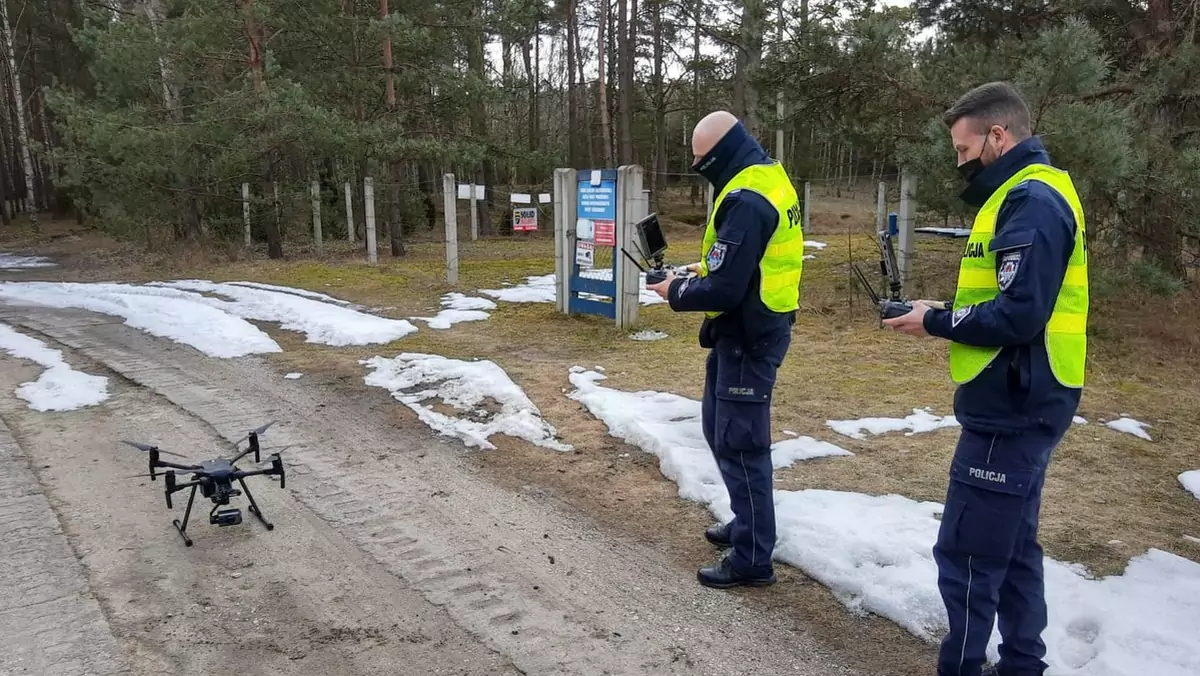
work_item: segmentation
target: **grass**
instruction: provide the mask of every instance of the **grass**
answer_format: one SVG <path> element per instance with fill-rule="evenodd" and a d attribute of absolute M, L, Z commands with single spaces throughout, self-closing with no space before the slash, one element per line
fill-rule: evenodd
<path fill-rule="evenodd" d="M 697 399 L 702 391 L 704 351 L 695 344 L 699 317 L 673 313 L 663 305 L 640 308 L 640 325 L 669 333 L 663 341 L 635 342 L 604 318 L 559 315 L 552 304 L 502 304 L 489 320 L 457 325 L 448 331 L 422 330 L 384 347 L 332 349 L 303 343 L 301 337 L 268 327 L 286 351 L 272 357 L 284 369 L 326 376 L 346 387 L 363 387 L 360 358 L 403 351 L 491 359 L 509 371 L 578 453 L 557 455 L 513 439 L 496 439 L 499 451 L 473 455 L 481 471 L 514 488 L 537 483 L 603 524 L 666 548 L 686 567 L 705 561 L 712 553 L 697 535 L 710 522 L 702 507 L 677 499 L 674 486 L 659 474 L 656 460 L 610 438 L 605 427 L 565 395 L 569 367 L 605 365 L 611 386 L 623 389 L 666 389 Z M 1183 534 L 1199 535 L 1200 503 L 1178 486 L 1177 474 L 1200 466 L 1194 439 L 1200 438 L 1200 393 L 1193 378 L 1200 364 L 1200 341 L 1195 333 L 1197 297 L 1187 290 L 1167 296 L 1139 292 L 1126 272 L 1094 265 L 1093 278 L 1118 292 L 1094 302 L 1088 380 L 1080 412 L 1091 424 L 1073 427 L 1057 451 L 1048 472 L 1042 516 L 1042 539 L 1049 556 L 1086 565 L 1098 575 L 1120 573 L 1129 559 L 1153 546 L 1197 559 L 1200 547 L 1181 539 Z M 873 274 L 877 254 L 871 235 L 872 205 L 824 199 L 805 235 L 829 244 L 805 265 L 801 311 L 790 353 L 779 374 L 772 420 L 777 439 L 784 429 L 829 440 L 855 452 L 855 457 L 808 461 L 777 473 L 780 489 L 826 488 L 942 501 L 957 432 L 950 430 L 912 436 L 892 435 L 860 441 L 839 437 L 826 427 L 825 420 L 908 414 L 916 406 L 949 415 L 953 393 L 943 341 L 914 339 L 882 330 L 863 296 L 851 287 L 847 262 L 853 259 Z M 6 275 L 11 278 L 144 280 L 195 276 L 216 280 L 244 279 L 299 287 L 343 297 L 392 317 L 431 316 L 442 293 L 453 290 L 470 293 L 554 271 L 552 237 L 460 242 L 460 282 L 454 289 L 443 282 L 443 249 L 437 242 L 412 242 L 406 259 L 393 259 L 384 252 L 374 268 L 345 243 L 329 243 L 321 259 L 243 260 L 205 250 L 150 255 L 119 247 L 94 233 L 71 231 L 58 238 L 8 231 L 0 241 L 6 251 L 26 246 L 64 256 L 64 268 Z M 865 664 L 888 664 L 897 674 L 928 670 L 928 652 L 891 624 L 845 615 L 824 588 L 791 571 L 765 602 L 824 618 L 806 629 Z M 962 240 L 922 237 L 914 275 L 915 296 L 950 298 Z M 700 229 L 677 225 L 670 234 L 672 256 L 689 261 L 698 257 Z M 1151 425 L 1152 443 L 1103 427 L 1099 422 L 1127 412 Z"/>

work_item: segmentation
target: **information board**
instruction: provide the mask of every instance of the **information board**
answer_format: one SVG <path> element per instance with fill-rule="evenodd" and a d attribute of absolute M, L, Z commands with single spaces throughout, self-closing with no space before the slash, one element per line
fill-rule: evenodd
<path fill-rule="evenodd" d="M 537 208 L 513 208 L 513 231 L 517 232 L 528 231 L 536 231 L 538 228 L 538 212 Z"/>
<path fill-rule="evenodd" d="M 616 249 L 617 170 L 583 170 L 576 174 L 577 196 L 576 231 L 577 240 L 574 264 L 571 271 L 569 306 L 571 312 L 594 314 L 612 318 L 616 317 L 616 292 L 615 271 L 619 253 Z M 608 259 L 599 257 L 597 249 L 608 248 Z M 603 269 L 594 268 L 596 260 L 602 260 Z M 579 274 L 586 271 L 587 277 Z M 611 266 L 612 274 L 607 274 Z"/>

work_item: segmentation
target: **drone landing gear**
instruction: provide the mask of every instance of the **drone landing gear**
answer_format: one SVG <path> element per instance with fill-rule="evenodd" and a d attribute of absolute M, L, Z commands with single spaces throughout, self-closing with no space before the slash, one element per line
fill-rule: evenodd
<path fill-rule="evenodd" d="M 261 521 L 268 530 L 274 530 L 274 524 L 266 520 L 248 488 L 242 479 L 239 478 L 238 481 L 242 488 L 242 489 L 250 504 L 249 510 Z"/>
<path fill-rule="evenodd" d="M 222 504 L 216 504 L 210 512 L 209 520 L 211 524 L 222 526 L 237 525 L 241 523 L 241 512 L 236 508 L 221 509 Z M 198 485 L 192 485 L 188 501 L 182 521 L 177 519 L 172 521 L 188 548 L 193 546 L 193 542 L 186 533 L 188 523 Z M 266 519 L 243 479 L 239 478 L 238 482 L 249 502 L 249 511 L 264 524 L 267 530 L 273 530 L 275 525 Z M 238 491 L 234 491 L 235 496 Z"/>
<path fill-rule="evenodd" d="M 190 492 L 189 498 L 182 523 L 177 519 L 173 521 L 173 525 L 177 528 L 187 547 L 191 547 L 194 543 L 186 534 L 187 523 L 189 518 L 197 488 L 198 486 L 193 485 Z"/>

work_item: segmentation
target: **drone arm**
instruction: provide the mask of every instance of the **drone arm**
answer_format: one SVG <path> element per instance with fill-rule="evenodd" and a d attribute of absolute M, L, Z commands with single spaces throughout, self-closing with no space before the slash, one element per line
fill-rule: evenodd
<path fill-rule="evenodd" d="M 154 465 L 157 467 L 162 467 L 186 471 L 198 471 L 202 469 L 200 466 L 192 465 L 184 465 L 160 460 Z"/>
<path fill-rule="evenodd" d="M 278 456 L 274 456 L 272 463 L 272 467 L 264 469 L 246 471 L 238 470 L 233 475 L 233 480 L 240 480 L 246 477 L 261 475 L 276 475 L 280 477 L 280 487 L 284 489 L 286 480 L 282 463 L 278 458 Z"/>
<path fill-rule="evenodd" d="M 230 460 L 231 464 L 236 462 L 247 455 L 255 450 L 253 445 L 251 445 Z"/>

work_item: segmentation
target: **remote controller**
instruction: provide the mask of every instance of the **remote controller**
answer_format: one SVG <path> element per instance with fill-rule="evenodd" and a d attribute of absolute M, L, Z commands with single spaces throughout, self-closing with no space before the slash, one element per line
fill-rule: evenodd
<path fill-rule="evenodd" d="M 911 302 L 884 300 L 880 302 L 880 312 L 883 319 L 891 319 L 905 315 L 912 311 L 912 307 Z"/>

